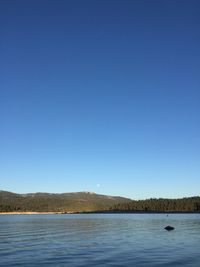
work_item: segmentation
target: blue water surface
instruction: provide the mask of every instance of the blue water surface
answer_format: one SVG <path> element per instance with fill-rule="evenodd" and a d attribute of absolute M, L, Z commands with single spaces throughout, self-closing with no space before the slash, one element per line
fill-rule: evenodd
<path fill-rule="evenodd" d="M 149 266 L 200 266 L 200 214 L 157 214 L 70 214 L 62 215 L 0 215 L 0 266 L 91 266 Z M 175 230 L 168 232 L 163 228 L 168 225 L 175 226 Z"/>

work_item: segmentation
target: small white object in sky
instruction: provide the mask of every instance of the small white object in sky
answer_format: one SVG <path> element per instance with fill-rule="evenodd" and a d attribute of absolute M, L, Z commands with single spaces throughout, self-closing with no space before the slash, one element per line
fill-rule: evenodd
<path fill-rule="evenodd" d="M 100 187 L 100 184 L 97 184 L 97 187 Z"/>

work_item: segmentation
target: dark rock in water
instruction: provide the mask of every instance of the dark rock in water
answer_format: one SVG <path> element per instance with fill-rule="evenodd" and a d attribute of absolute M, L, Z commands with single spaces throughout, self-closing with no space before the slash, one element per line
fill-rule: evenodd
<path fill-rule="evenodd" d="M 168 231 L 174 230 L 175 228 L 171 226 L 167 226 L 164 228 Z"/>

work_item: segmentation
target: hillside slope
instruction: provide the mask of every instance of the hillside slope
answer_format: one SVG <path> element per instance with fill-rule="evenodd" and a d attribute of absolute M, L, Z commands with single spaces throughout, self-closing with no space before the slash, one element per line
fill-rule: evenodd
<path fill-rule="evenodd" d="M 41 193 L 18 194 L 14 193 L 5 191 L 0 191 L 0 212 L 25 211 L 48 212 L 52 211 L 53 212 L 68 212 L 85 211 L 106 210 L 115 204 L 129 202 L 130 199 L 119 197 L 109 196 L 105 195 L 101 195 L 94 193 L 89 192 L 67 193 L 59 194 Z"/>

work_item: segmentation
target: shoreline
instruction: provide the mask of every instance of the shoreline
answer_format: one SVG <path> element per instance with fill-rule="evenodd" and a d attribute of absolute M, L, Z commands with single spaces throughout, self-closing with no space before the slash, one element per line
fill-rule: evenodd
<path fill-rule="evenodd" d="M 75 214 L 200 214 L 200 212 L 194 212 L 180 211 L 172 212 L 174 211 L 168 212 L 151 212 L 153 211 L 146 212 L 134 211 L 136 212 L 112 211 L 91 211 L 73 212 L 32 212 L 26 211 L 28 212 L 0 212 L 0 215 L 58 215 Z"/>
<path fill-rule="evenodd" d="M 62 212 L 0 212 L 0 215 L 32 215 L 37 214 L 35 215 L 40 214 L 62 214 Z"/>

